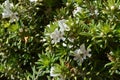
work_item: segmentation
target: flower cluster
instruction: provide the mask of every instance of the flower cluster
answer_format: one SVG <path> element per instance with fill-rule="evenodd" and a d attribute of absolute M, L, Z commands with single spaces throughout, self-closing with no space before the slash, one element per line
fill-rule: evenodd
<path fill-rule="evenodd" d="M 58 21 L 58 24 L 59 28 L 57 28 L 54 30 L 55 31 L 50 34 L 50 38 L 52 39 L 52 44 L 56 44 L 57 43 L 61 41 L 59 40 L 63 40 L 64 41 L 65 40 L 64 36 L 64 32 L 67 31 L 71 30 L 70 29 L 69 27 L 65 22 L 67 21 L 63 19 L 63 20 Z"/>

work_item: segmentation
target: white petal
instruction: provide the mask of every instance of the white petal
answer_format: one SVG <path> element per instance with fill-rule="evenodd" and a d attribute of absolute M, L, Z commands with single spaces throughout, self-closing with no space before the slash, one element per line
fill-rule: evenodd
<path fill-rule="evenodd" d="M 31 2 L 36 2 L 38 0 L 28 0 Z"/>
<path fill-rule="evenodd" d="M 51 67 L 50 74 L 50 76 L 55 77 L 60 76 L 60 74 L 55 73 L 55 67 Z"/>
<path fill-rule="evenodd" d="M 74 42 L 74 39 L 70 38 L 67 39 L 71 42 Z"/>
<path fill-rule="evenodd" d="M 86 52 L 85 48 L 85 44 L 83 44 L 80 46 L 80 50 L 84 53 Z"/>
<path fill-rule="evenodd" d="M 58 24 L 60 28 L 61 33 L 62 32 L 67 31 L 71 30 L 70 29 L 66 23 L 65 25 L 66 20 L 62 19 L 64 20 L 60 20 L 59 19 Z"/>
<path fill-rule="evenodd" d="M 75 7 L 77 8 L 73 11 L 73 15 L 74 17 L 77 13 L 82 11 L 82 8 L 80 7 Z"/>
<path fill-rule="evenodd" d="M 13 5 L 13 3 L 10 3 L 9 0 L 7 0 L 3 3 L 5 8 L 8 9 L 12 9 Z"/>
<path fill-rule="evenodd" d="M 2 18 L 8 18 L 12 15 L 12 11 L 8 9 L 3 9 Z"/>
<path fill-rule="evenodd" d="M 91 57 L 91 54 L 86 55 L 89 57 Z"/>
<path fill-rule="evenodd" d="M 63 45 L 65 48 L 67 46 L 64 42 Z"/>
<path fill-rule="evenodd" d="M 2 18 L 10 18 L 10 22 L 18 21 L 19 17 L 18 19 L 17 15 L 19 13 L 15 12 L 16 13 L 12 12 L 13 4 L 14 3 L 10 3 L 9 0 L 6 0 L 3 4 L 3 9 Z"/>

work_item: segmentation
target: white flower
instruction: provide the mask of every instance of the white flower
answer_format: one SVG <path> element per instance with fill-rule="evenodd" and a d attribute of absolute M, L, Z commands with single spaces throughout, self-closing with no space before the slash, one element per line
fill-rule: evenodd
<path fill-rule="evenodd" d="M 6 9 L 12 9 L 14 5 L 12 4 L 14 3 L 10 3 L 9 0 L 6 0 L 3 4 Z"/>
<path fill-rule="evenodd" d="M 82 55 L 83 55 L 80 49 L 77 49 L 73 52 L 75 53 L 74 56 L 74 60 L 77 60 L 82 63 L 84 59 L 83 59 Z"/>
<path fill-rule="evenodd" d="M 81 13 L 82 12 L 82 8 L 80 7 L 76 7 L 77 8 L 73 11 L 73 15 L 74 17 L 77 13 Z"/>
<path fill-rule="evenodd" d="M 75 53 L 74 56 L 74 60 L 77 60 L 81 62 L 82 63 L 85 58 L 86 60 L 86 57 L 91 57 L 91 54 L 88 53 L 92 50 L 91 49 L 87 49 L 86 51 L 85 46 L 85 44 L 82 44 L 80 47 L 80 49 L 77 49 L 73 52 Z"/>
<path fill-rule="evenodd" d="M 55 67 L 51 67 L 50 72 L 50 76 L 55 77 L 60 76 L 60 74 L 59 73 L 55 73 L 55 69 L 56 71 Z"/>
<path fill-rule="evenodd" d="M 3 9 L 2 18 L 10 18 L 10 22 L 18 21 L 18 16 L 17 18 L 18 13 L 16 12 L 14 13 L 13 11 L 12 13 L 13 3 L 10 3 L 9 0 L 6 0 L 3 4 Z"/>
<path fill-rule="evenodd" d="M 91 57 L 91 54 L 88 53 L 92 50 L 91 49 L 87 49 L 86 51 L 85 46 L 85 44 L 82 44 L 80 47 L 80 49 L 83 55 L 83 58 L 86 59 L 86 57 Z"/>
<path fill-rule="evenodd" d="M 95 10 L 94 12 L 96 16 L 99 15 L 98 10 Z"/>
<path fill-rule="evenodd" d="M 60 20 L 59 19 L 58 24 L 60 28 L 61 33 L 62 32 L 71 30 L 70 29 L 69 27 L 65 22 L 67 21 L 63 19 L 64 20 Z"/>
<path fill-rule="evenodd" d="M 2 18 L 8 18 L 13 14 L 11 10 L 9 9 L 4 9 L 2 14 Z"/>
<path fill-rule="evenodd" d="M 59 40 L 63 40 L 64 42 L 65 38 L 62 36 L 65 34 L 57 30 L 59 29 L 57 28 L 56 27 L 55 31 L 50 34 L 50 38 L 52 39 L 52 44 L 54 44 L 55 42 L 55 44 L 59 42 L 61 41 Z"/>
<path fill-rule="evenodd" d="M 28 0 L 31 2 L 37 2 L 37 0 Z"/>
<path fill-rule="evenodd" d="M 12 9 L 13 5 L 13 3 L 10 3 L 9 0 L 6 0 L 3 4 L 3 9 L 2 18 L 6 18 L 10 17 L 10 16 L 12 13 L 13 12 L 9 9 Z"/>

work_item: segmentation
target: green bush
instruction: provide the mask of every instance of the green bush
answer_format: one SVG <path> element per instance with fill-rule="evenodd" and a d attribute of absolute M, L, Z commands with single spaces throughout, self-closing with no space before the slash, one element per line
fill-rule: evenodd
<path fill-rule="evenodd" d="M 5 80 L 119 80 L 120 70 L 120 30 L 119 26 L 120 24 L 120 0 L 7 0 L 5 1 L 1 1 L 0 8 L 0 18 L 1 16 L 0 25 L 0 79 Z"/>

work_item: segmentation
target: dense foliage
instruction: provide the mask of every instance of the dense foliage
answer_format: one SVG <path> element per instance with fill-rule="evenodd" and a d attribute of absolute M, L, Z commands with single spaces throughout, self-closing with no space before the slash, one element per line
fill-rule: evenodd
<path fill-rule="evenodd" d="M 120 0 L 5 0 L 7 1 L 1 0 L 0 3 L 0 19 L 1 17 L 0 24 L 0 80 L 119 80 L 120 76 L 120 18 Z"/>

